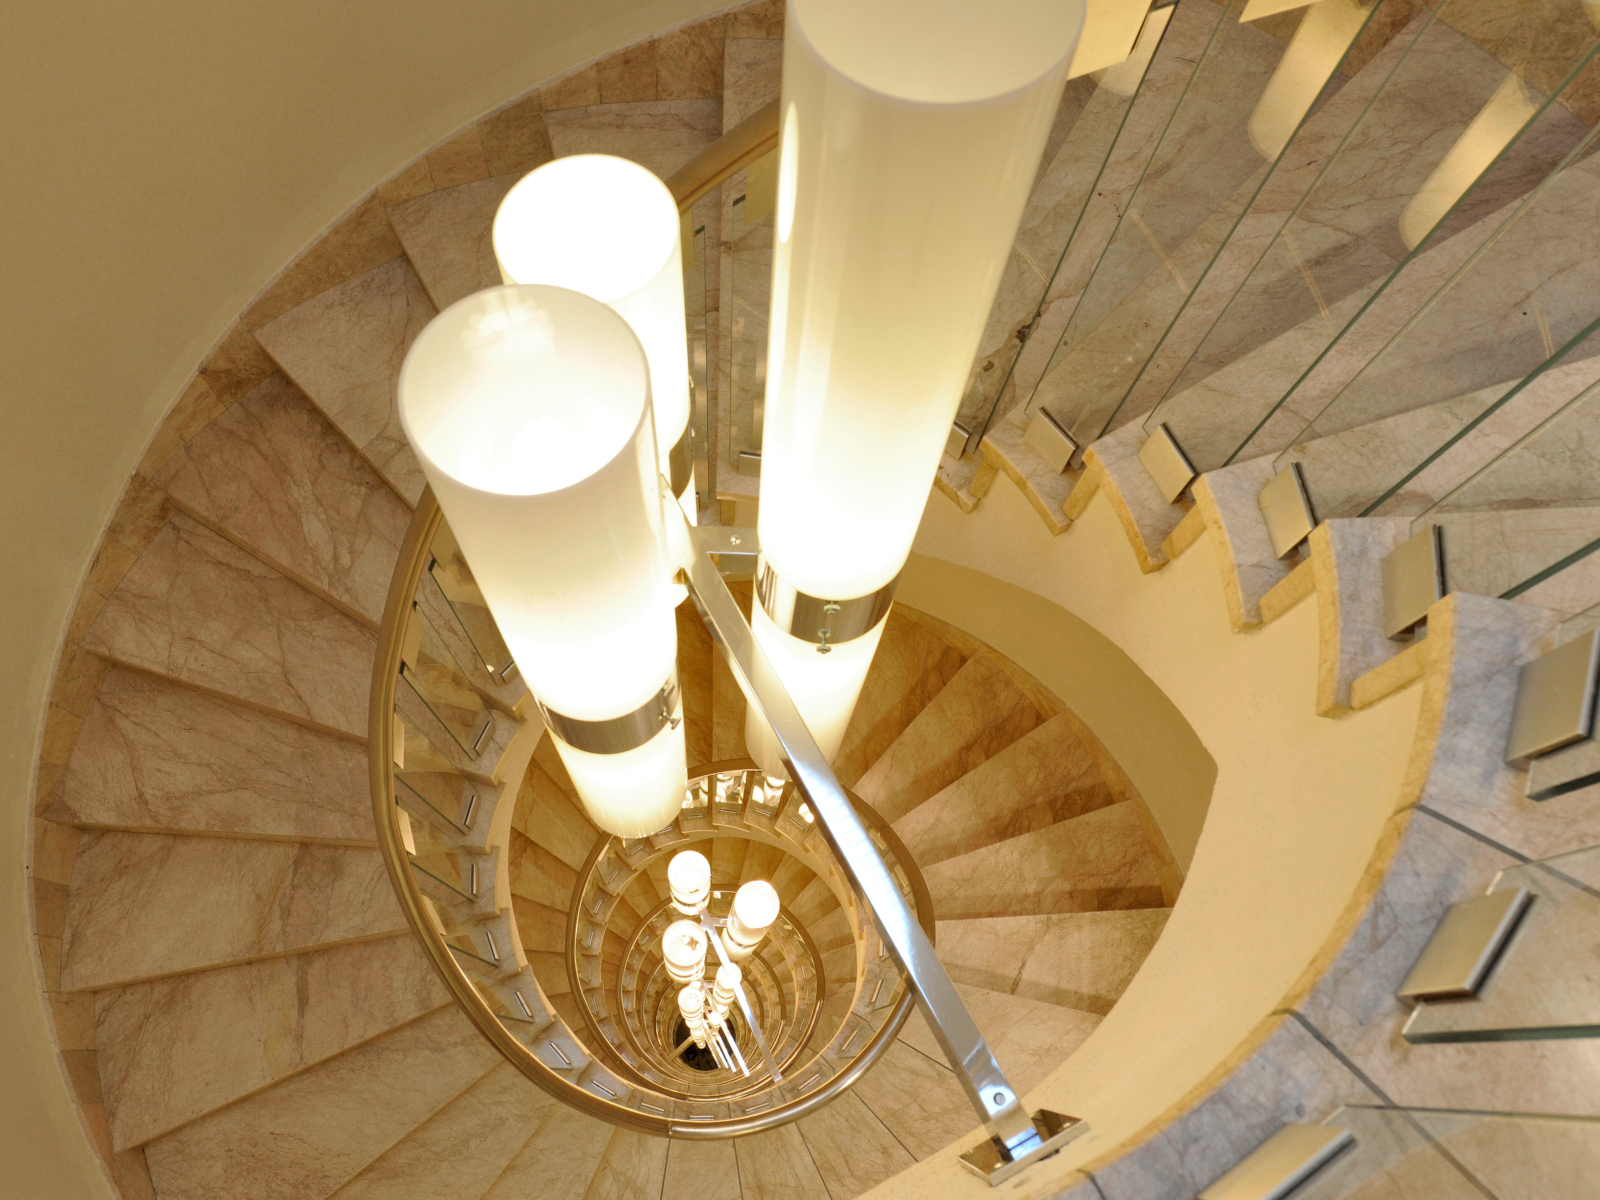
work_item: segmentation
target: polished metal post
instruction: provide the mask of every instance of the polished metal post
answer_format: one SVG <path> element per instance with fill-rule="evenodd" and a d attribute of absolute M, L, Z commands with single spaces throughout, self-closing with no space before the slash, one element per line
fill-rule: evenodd
<path fill-rule="evenodd" d="M 758 644 L 710 555 L 754 555 L 759 548 L 755 530 L 695 526 L 687 531 L 693 552 L 685 569 L 690 592 L 745 695 L 771 724 L 792 782 L 815 810 L 824 837 L 867 902 L 890 953 L 905 974 L 934 1033 L 1007 1166 L 1043 1151 L 1047 1140 L 1021 1105 L 847 796 Z"/>

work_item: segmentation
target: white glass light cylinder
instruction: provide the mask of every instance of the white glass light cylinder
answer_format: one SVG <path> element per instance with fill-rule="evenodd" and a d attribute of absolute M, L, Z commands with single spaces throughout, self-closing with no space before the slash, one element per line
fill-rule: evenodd
<path fill-rule="evenodd" d="M 695 916 L 704 910 L 710 894 L 711 872 L 710 865 L 705 856 L 695 851 L 683 851 L 674 856 L 668 865 L 668 879 L 673 904 L 679 911 Z"/>
<path fill-rule="evenodd" d="M 741 968 L 734 962 L 722 964 L 717 970 L 710 999 L 710 1007 L 714 1022 L 719 1024 L 724 1020 L 734 1001 L 736 990 L 742 978 Z"/>
<path fill-rule="evenodd" d="M 493 247 L 504 283 L 555 285 L 585 293 L 609 305 L 627 320 L 639 337 L 650 364 L 651 386 L 662 475 L 672 479 L 671 452 L 686 435 L 691 410 L 680 223 L 676 203 L 663 182 L 645 167 L 612 155 L 587 154 L 563 157 L 539 167 L 516 184 L 502 200 L 493 225 Z M 689 521 L 695 521 L 692 478 L 676 483 Z M 688 461 L 686 443 L 680 454 L 679 475 Z"/>
<path fill-rule="evenodd" d="M 698 922 L 693 920 L 683 919 L 671 923 L 662 934 L 662 955 L 668 975 L 679 983 L 691 983 L 703 977 L 704 964 L 709 943 Z"/>
<path fill-rule="evenodd" d="M 611 308 L 569 289 L 535 286 L 490 288 L 456 303 L 430 322 L 408 353 L 398 384 L 401 423 L 509 648 L 549 721 L 558 714 L 555 744 L 592 820 L 621 837 L 657 832 L 676 817 L 687 783 L 683 732 L 675 693 L 668 689 L 676 664 L 676 629 L 666 561 L 660 478 L 649 410 L 649 372 L 637 336 Z"/>
<path fill-rule="evenodd" d="M 696 1045 L 702 1048 L 706 1047 L 707 1033 L 705 1017 L 706 996 L 702 985 L 697 982 L 688 984 L 681 989 L 678 996 L 679 1011 Z"/>
<path fill-rule="evenodd" d="M 1051 127 L 1083 20 L 1083 0 L 789 0 L 784 48 L 780 161 L 762 459 L 760 539 L 765 560 L 786 585 L 812 597 L 840 601 L 869 596 L 895 580 L 908 554 Z M 838 698 L 827 712 L 800 706 L 808 721 L 846 725 L 871 654 L 847 654 L 843 642 L 821 655 L 814 644 L 796 652 L 817 656 L 815 690 Z M 775 639 L 792 634 L 757 622 L 756 633 L 786 685 L 813 691 Z M 780 765 L 758 753 L 763 768 L 776 775 Z"/>
<path fill-rule="evenodd" d="M 736 960 L 747 958 L 758 946 L 779 914 L 780 902 L 778 894 L 771 884 L 762 880 L 752 880 L 742 885 L 735 894 L 727 925 L 725 942 L 729 958 Z"/>

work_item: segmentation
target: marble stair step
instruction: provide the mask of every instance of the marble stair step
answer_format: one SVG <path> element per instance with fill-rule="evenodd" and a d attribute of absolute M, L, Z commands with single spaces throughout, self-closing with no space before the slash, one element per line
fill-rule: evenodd
<path fill-rule="evenodd" d="M 448 1006 L 359 1046 L 146 1144 L 144 1153 L 160 1200 L 212 1200 L 219 1196 L 248 1195 L 257 1200 L 321 1200 L 353 1178 L 428 1119 L 473 1086 L 503 1060 L 454 1006 Z"/>
<path fill-rule="evenodd" d="M 375 841 L 365 751 L 360 745 L 219 698 L 170 679 L 114 666 L 105 676 L 80 729 L 58 796 L 47 815 L 53 820 L 83 826 L 147 831 L 248 834 L 309 840 Z"/>
<path fill-rule="evenodd" d="M 806 928 L 818 950 L 824 954 L 842 947 L 853 947 L 855 939 L 849 919 L 842 908 L 836 907 L 823 917 L 814 921 L 806 922 Z"/>
<path fill-rule="evenodd" d="M 345 1200 L 392 1200 L 401 1195 L 413 1200 L 474 1200 L 487 1190 L 540 1128 L 557 1101 L 503 1060 L 473 1085 L 383 1153 L 338 1193 Z"/>
<path fill-rule="evenodd" d="M 852 1091 L 872 1114 L 917 1161 L 923 1160 L 959 1138 L 969 1137 L 974 1145 L 979 1140 L 977 1116 L 952 1070 L 941 1059 L 933 1060 L 898 1037 L 875 1066 L 858 1081 Z"/>
<path fill-rule="evenodd" d="M 721 652 L 714 651 L 712 657 L 712 681 L 711 704 L 712 728 L 712 760 L 718 762 L 749 757 L 744 734 L 746 714 L 746 700 Z M 751 584 L 747 581 L 730 583 L 730 591 L 747 620 L 751 609 L 752 595 Z"/>
<path fill-rule="evenodd" d="M 546 1109 L 543 1120 L 483 1195 L 481 1200 L 582 1200 L 616 1129 L 611 1126 L 558 1102 Z"/>
<path fill-rule="evenodd" d="M 915 1164 L 913 1156 L 852 1089 L 796 1124 L 832 1200 L 850 1200 Z"/>
<path fill-rule="evenodd" d="M 808 926 L 820 921 L 826 916 L 839 908 L 838 898 L 832 889 L 821 877 L 812 876 L 807 884 L 786 905 L 795 919 Z"/>
<path fill-rule="evenodd" d="M 518 832 L 548 852 L 574 872 L 581 870 L 600 834 L 583 813 L 580 803 L 557 784 L 541 761 L 541 750 L 536 750 L 535 759 L 524 776 L 514 812 L 514 826 Z"/>
<path fill-rule="evenodd" d="M 953 678 L 967 657 L 921 624 L 892 609 L 845 737 L 832 765 L 838 778 L 848 787 L 854 787 L 865 771 L 891 746 L 913 720 Z"/>
<path fill-rule="evenodd" d="M 373 631 L 231 542 L 180 512 L 172 517 L 131 566 L 85 635 L 83 646 L 96 654 L 302 721 L 364 740 L 376 637 Z"/>
<path fill-rule="evenodd" d="M 1005 994 L 1103 1017 L 1122 994 L 1163 931 L 1171 909 L 1138 908 L 1092 912 L 1059 913 L 939 920 L 936 942 L 940 959 L 958 985 Z"/>
<path fill-rule="evenodd" d="M 75 861 L 65 923 L 61 987 L 67 991 L 97 989 L 280 955 L 323 945 L 372 939 L 402 931 L 406 926 L 377 849 L 275 841 L 92 831 L 84 836 Z"/>
<path fill-rule="evenodd" d="M 324 948 L 263 961 L 203 971 L 99 991 L 94 997 L 95 1037 L 101 1085 L 113 1147 L 119 1150 L 140 1144 L 451 1002 L 440 980 L 409 932 L 369 942 Z"/>
<path fill-rule="evenodd" d="M 275 566 L 376 625 L 380 623 L 394 565 L 411 516 L 408 506 L 291 383 L 276 372 L 180 447 L 151 479 L 180 505 Z"/>
<path fill-rule="evenodd" d="M 256 329 L 257 340 L 284 372 L 408 502 L 416 504 L 425 484 L 420 467 L 403 434 L 395 399 L 398 376 L 407 349 L 437 312 L 410 263 L 401 256 L 312 297 Z"/>
<path fill-rule="evenodd" d="M 1036 727 L 899 819 L 893 826 L 918 864 L 925 868 L 974 849 L 1027 833 L 1117 802 L 1068 714 L 1062 712 Z"/>
<path fill-rule="evenodd" d="M 957 990 L 1015 1091 L 1025 1093 L 1040 1083 L 1080 1046 L 1099 1024 L 1101 1016 L 1000 991 L 989 990 L 957 982 Z M 898 1039 L 938 1064 L 948 1063 L 921 1011 L 915 1010 L 908 1019 Z"/>
<path fill-rule="evenodd" d="M 754 1200 L 781 1197 L 785 1200 L 832 1200 L 833 1194 L 808 1144 L 808 1140 L 796 1125 L 790 1124 L 738 1139 L 735 1145 L 741 1196 Z"/>
<path fill-rule="evenodd" d="M 998 664 L 981 652 L 968 660 L 856 783 L 855 792 L 893 823 L 1041 723 L 1041 714 Z"/>
<path fill-rule="evenodd" d="M 1163 897 L 1155 861 L 1133 803 L 1123 802 L 950 859 L 927 868 L 924 873 L 939 919 L 1163 907 Z"/>
<path fill-rule="evenodd" d="M 595 1166 L 583 1196 L 585 1200 L 632 1200 L 637 1197 L 660 1195 L 668 1158 L 669 1140 L 623 1129 L 614 1129 Z"/>

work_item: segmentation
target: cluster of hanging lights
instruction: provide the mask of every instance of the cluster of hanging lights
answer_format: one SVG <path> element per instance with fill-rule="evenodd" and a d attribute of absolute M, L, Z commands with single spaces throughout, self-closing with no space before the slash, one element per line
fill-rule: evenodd
<path fill-rule="evenodd" d="M 760 1042 L 759 1031 L 743 998 L 741 963 L 754 953 L 779 915 L 779 897 L 770 883 L 756 879 L 745 883 L 737 889 L 726 921 L 715 920 L 707 911 L 712 892 L 709 860 L 694 850 L 675 855 L 669 864 L 668 879 L 674 908 L 685 916 L 671 923 L 662 934 L 662 957 L 667 974 L 679 985 L 678 1010 L 695 1045 L 710 1052 L 718 1065 L 750 1074 L 727 1019 L 737 999 Z M 710 989 L 705 984 L 708 951 L 714 950 L 719 961 Z"/>
<path fill-rule="evenodd" d="M 880 638 L 1060 97 L 1082 18 L 1081 5 L 1006 0 L 1004 13 L 957 0 L 791 0 L 787 8 L 753 635 L 826 757 L 837 753 Z M 679 215 L 669 189 L 642 166 L 604 155 L 578 155 L 542 165 L 506 194 L 492 232 L 504 285 L 478 292 L 440 313 L 411 346 L 398 384 L 401 422 L 591 819 L 606 832 L 634 838 L 660 831 L 678 814 L 688 786 L 674 615 L 695 501 L 688 454 L 690 410 Z M 748 708 L 746 744 L 768 777 L 788 778 L 784 756 L 757 704 Z"/>

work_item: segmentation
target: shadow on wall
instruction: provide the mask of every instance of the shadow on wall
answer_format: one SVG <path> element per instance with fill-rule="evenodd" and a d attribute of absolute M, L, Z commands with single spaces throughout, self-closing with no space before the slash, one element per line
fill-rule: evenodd
<path fill-rule="evenodd" d="M 1218 766 L 1179 710 L 1125 652 L 1077 616 L 1038 595 L 978 571 L 913 552 L 902 575 L 897 598 L 980 639 L 1036 677 L 1094 732 L 1139 790 L 1186 876 L 1208 810 Z"/>

